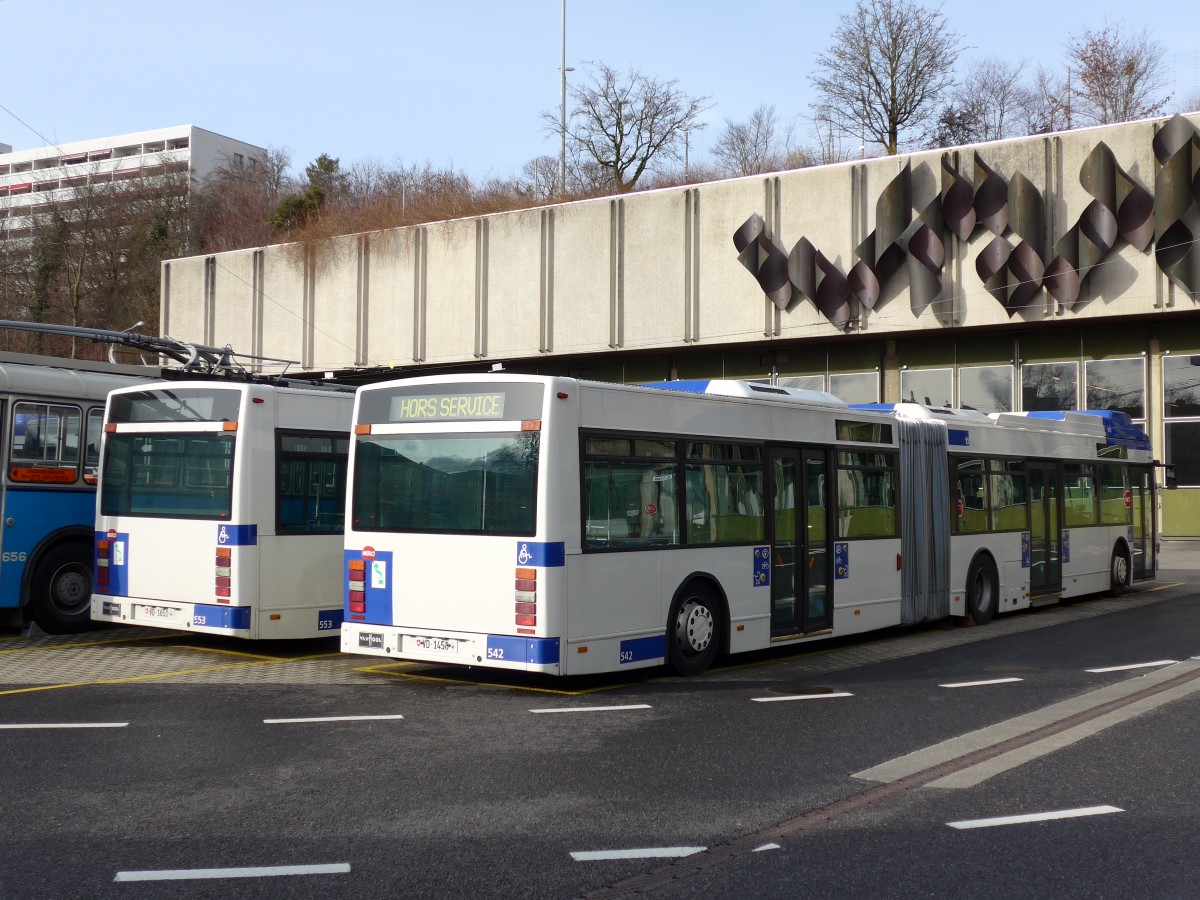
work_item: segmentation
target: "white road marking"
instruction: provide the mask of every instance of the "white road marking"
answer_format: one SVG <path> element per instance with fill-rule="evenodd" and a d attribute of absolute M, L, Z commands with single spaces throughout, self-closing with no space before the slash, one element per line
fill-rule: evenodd
<path fill-rule="evenodd" d="M 350 872 L 350 863 L 333 864 L 206 869 L 158 870 L 117 872 L 114 882 L 194 880 L 283 876 L 329 874 L 342 874 Z"/>
<path fill-rule="evenodd" d="M 790 695 L 774 697 L 752 698 L 752 702 L 780 702 L 802 700 L 826 699 L 852 697 L 854 694 L 847 692 L 835 692 L 831 693 L 809 694 Z"/>
<path fill-rule="evenodd" d="M 1086 808 L 983 819 L 952 822 L 947 823 L 950 827 L 958 829 L 972 829 L 1071 818 L 1081 817 L 1123 812 L 1121 808 L 1106 805 Z"/>
<path fill-rule="evenodd" d="M 128 726 L 129 722 L 113 722 L 109 723 L 35 723 L 13 724 L 0 724 L 0 729 L 14 730 L 29 729 L 81 729 L 104 728 L 122 728 Z"/>
<path fill-rule="evenodd" d="M 344 716 L 276 719 L 263 719 L 264 724 L 285 724 L 310 723 L 386 720 L 402 720 L 404 715 L 366 715 L 362 716 Z"/>
<path fill-rule="evenodd" d="M 570 855 L 576 861 L 586 861 L 651 858 L 681 858 L 705 851 L 706 847 L 663 847 L 661 848 L 649 848 L 603 851 L 572 851 Z"/>
<path fill-rule="evenodd" d="M 1020 682 L 1024 680 L 1019 677 L 1005 677 L 996 679 L 941 684 L 940 687 L 947 688 L 962 688 L 993 685 Z"/>
<path fill-rule="evenodd" d="M 1090 673 L 1105 673 L 1134 670 L 1144 668 L 1150 668 L 1161 667 L 1178 664 L 1177 660 L 1160 660 L 1158 661 L 1090 669 L 1084 670 Z"/>
<path fill-rule="evenodd" d="M 569 707 L 534 709 L 528 710 L 532 713 L 539 714 L 562 713 L 635 710 L 642 709 L 648 709 L 653 708 L 648 704 L 634 704 L 630 705 L 597 706 L 587 707 Z"/>
<path fill-rule="evenodd" d="M 756 853 L 759 852 L 771 850 L 781 849 L 780 845 L 772 842 L 760 846 L 751 851 Z"/>

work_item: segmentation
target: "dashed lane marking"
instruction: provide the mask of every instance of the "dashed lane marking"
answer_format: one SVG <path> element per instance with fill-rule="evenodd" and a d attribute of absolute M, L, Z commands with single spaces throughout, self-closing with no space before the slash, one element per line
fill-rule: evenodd
<path fill-rule="evenodd" d="M 200 869 L 130 871 L 117 872 L 114 881 L 119 882 L 221 879 L 330 874 L 344 874 L 350 872 L 350 863 L 332 864 Z"/>
<path fill-rule="evenodd" d="M 831 692 L 827 693 L 802 694 L 768 697 L 751 698 L 752 702 L 764 703 L 841 698 L 851 697 L 855 695 L 848 692 Z"/>
<path fill-rule="evenodd" d="M 1019 682 L 1024 680 L 1019 677 L 1006 677 L 993 679 L 940 684 L 939 687 L 946 688 L 963 688 L 996 685 Z"/>
<path fill-rule="evenodd" d="M 951 822 L 946 823 L 950 827 L 962 830 L 992 827 L 1082 817 L 1124 812 L 1121 808 L 1106 805 L 1093 807 L 1056 811 Z"/>
<path fill-rule="evenodd" d="M 704 851 L 706 847 L 667 847 L 598 851 L 572 851 L 570 855 L 576 861 L 622 860 L 631 859 L 666 858 L 681 858 L 694 855 Z"/>
<path fill-rule="evenodd" d="M 316 723 L 343 722 L 387 720 L 404 720 L 404 715 L 371 715 L 295 718 L 263 719 L 264 724 L 293 724 Z"/>
<path fill-rule="evenodd" d="M 1086 672 L 1096 674 L 1129 671 L 1146 668 L 1156 668 L 1178 664 L 1178 660 L 1160 660 L 1158 661 L 1121 665 L 1107 667 L 1086 669 Z"/>
<path fill-rule="evenodd" d="M 123 728 L 128 726 L 129 722 L 112 722 L 108 723 L 48 723 L 0 724 L 0 729 L 9 730 L 65 729 L 98 729 Z"/>
<path fill-rule="evenodd" d="M 570 713 L 576 713 L 637 710 L 653 708 L 648 704 L 630 704 L 628 705 L 596 706 L 590 707 L 569 707 L 534 709 L 528 710 L 532 713 L 537 714 Z"/>

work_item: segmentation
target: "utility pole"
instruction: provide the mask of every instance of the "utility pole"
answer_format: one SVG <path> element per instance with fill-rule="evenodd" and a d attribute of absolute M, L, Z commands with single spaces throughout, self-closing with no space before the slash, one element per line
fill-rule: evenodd
<path fill-rule="evenodd" d="M 566 66 L 566 0 L 562 0 L 562 27 L 560 77 L 560 149 L 559 172 L 559 195 L 565 195 L 566 157 L 566 82 L 568 70 Z"/>

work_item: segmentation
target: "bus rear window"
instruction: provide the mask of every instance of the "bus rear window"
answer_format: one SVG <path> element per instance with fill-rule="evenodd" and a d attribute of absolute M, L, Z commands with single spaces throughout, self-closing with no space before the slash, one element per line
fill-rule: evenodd
<path fill-rule="evenodd" d="M 242 392 L 231 388 L 165 388 L 161 389 L 115 393 L 109 398 L 109 423 L 156 422 L 233 422 L 238 421 Z"/>
<path fill-rule="evenodd" d="M 539 435 L 536 431 L 513 434 L 411 435 L 378 435 L 360 438 L 356 450 L 352 505 L 354 528 L 364 530 L 528 536 L 534 534 Z"/>
<path fill-rule="evenodd" d="M 115 516 L 180 517 L 221 520 L 229 520 L 232 512 L 232 468 L 234 437 L 233 433 L 172 435 L 111 433 L 107 437 L 101 487 L 100 514 Z"/>

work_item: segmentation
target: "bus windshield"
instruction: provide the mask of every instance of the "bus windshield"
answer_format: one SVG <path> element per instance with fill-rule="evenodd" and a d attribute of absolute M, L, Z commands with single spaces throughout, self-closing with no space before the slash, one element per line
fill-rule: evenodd
<path fill-rule="evenodd" d="M 228 521 L 232 513 L 232 464 L 234 448 L 234 433 L 162 434 L 110 433 L 106 439 L 100 506 L 101 515 L 113 516 L 185 517 Z"/>
<path fill-rule="evenodd" d="M 501 434 L 469 433 L 464 434 L 376 435 L 360 438 L 356 452 L 352 513 L 356 529 L 364 530 L 528 536 L 534 534 L 539 433 L 533 431 Z"/>

